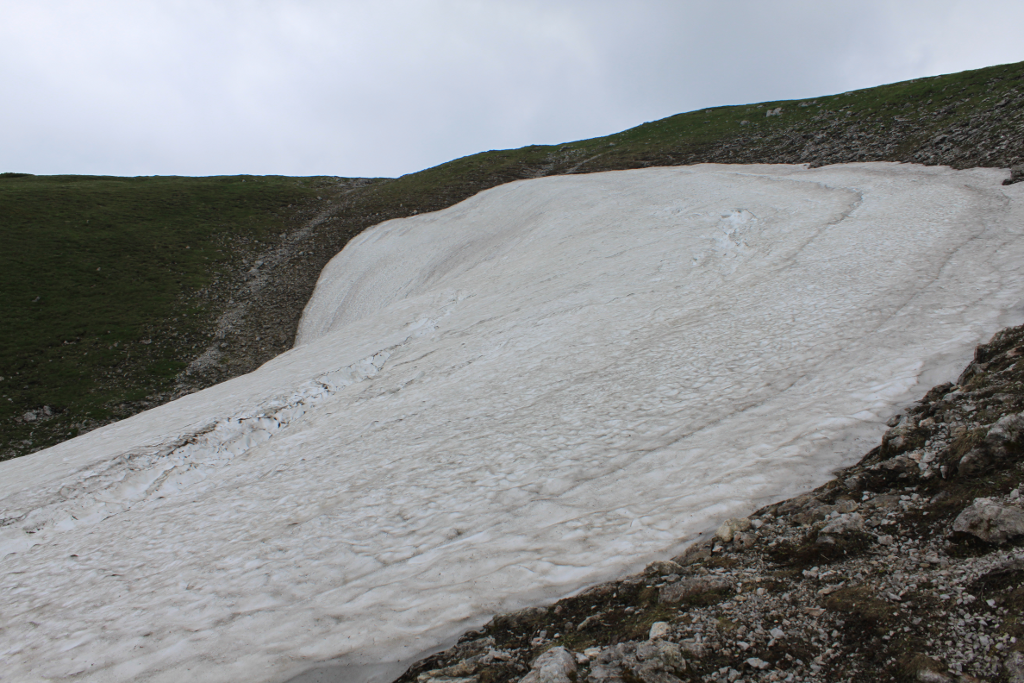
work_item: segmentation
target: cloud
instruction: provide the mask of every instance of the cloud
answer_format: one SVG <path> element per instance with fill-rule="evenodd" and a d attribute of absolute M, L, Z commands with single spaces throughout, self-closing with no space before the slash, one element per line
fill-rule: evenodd
<path fill-rule="evenodd" d="M 1014 28 L 1024 23 L 1024 8 L 1017 2 L 972 3 L 950 0 L 829 3 L 789 0 L 766 3 L 749 0 L 693 1 L 377 0 L 373 3 L 319 0 L 97 0 L 93 2 L 0 0 L 0 77 L 6 100 L 0 114 L 0 168 L 41 173 L 182 174 L 256 173 L 358 175 L 397 175 L 486 149 L 556 142 L 602 135 L 674 113 L 716 105 L 816 95 L 1024 59 Z"/>

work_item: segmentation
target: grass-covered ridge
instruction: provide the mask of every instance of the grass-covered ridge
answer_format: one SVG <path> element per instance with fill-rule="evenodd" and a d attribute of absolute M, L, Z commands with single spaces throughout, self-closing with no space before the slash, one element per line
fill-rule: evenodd
<path fill-rule="evenodd" d="M 720 107 L 676 115 L 608 136 L 556 145 L 484 152 L 391 180 L 260 177 L 180 178 L 107 178 L 0 173 L 0 294 L 5 302 L 5 321 L 0 334 L 0 459 L 18 456 L 58 442 L 88 428 L 129 415 L 184 393 L 249 371 L 290 346 L 303 307 L 324 264 L 357 233 L 384 220 L 443 209 L 485 189 L 514 180 L 560 174 L 699 163 L 807 163 L 815 165 L 856 161 L 894 161 L 969 167 L 1008 167 L 1024 163 L 1024 62 L 809 99 Z M 201 372 L 182 372 L 200 356 L 209 360 Z"/>
<path fill-rule="evenodd" d="M 1007 140 L 1006 166 L 1024 153 L 1019 144 L 1021 134 L 1020 99 L 1024 85 L 1024 62 L 955 74 L 925 78 L 806 100 L 779 101 L 713 108 L 675 115 L 612 135 L 553 146 L 531 146 L 516 150 L 492 151 L 463 158 L 399 179 L 399 185 L 414 192 L 443 184 L 491 175 L 514 175 L 523 166 L 582 172 L 668 163 L 711 161 L 745 163 L 762 161 L 766 153 L 788 153 L 809 163 L 820 162 L 820 143 L 833 141 L 870 147 L 870 142 L 884 140 L 897 131 L 902 131 L 886 156 L 891 161 L 929 160 L 928 148 L 940 146 L 949 140 L 949 132 L 987 123 L 987 135 L 1015 137 L 1016 149 Z M 964 149 L 963 162 L 972 166 L 984 160 Z M 876 161 L 880 155 L 864 149 L 853 153 Z M 998 156 L 993 157 L 988 165 L 997 165 Z M 945 134 L 947 140 L 934 141 Z"/>

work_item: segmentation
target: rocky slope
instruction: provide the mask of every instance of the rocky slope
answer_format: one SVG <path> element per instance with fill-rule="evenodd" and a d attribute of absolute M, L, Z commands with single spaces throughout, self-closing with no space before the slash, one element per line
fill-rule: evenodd
<path fill-rule="evenodd" d="M 976 350 L 975 359 L 955 382 L 933 387 L 921 401 L 893 418 L 881 444 L 819 489 L 763 508 L 747 518 L 727 520 L 716 532 L 690 546 L 683 555 L 650 564 L 644 572 L 593 587 L 554 604 L 496 616 L 482 629 L 465 634 L 455 647 L 416 663 L 399 679 L 400 683 L 675 683 L 682 681 L 997 681 L 1024 682 L 1024 328 L 1007 328 Z"/>

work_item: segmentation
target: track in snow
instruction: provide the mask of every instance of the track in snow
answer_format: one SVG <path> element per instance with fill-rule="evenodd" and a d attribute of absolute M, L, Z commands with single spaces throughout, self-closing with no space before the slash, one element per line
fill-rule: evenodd
<path fill-rule="evenodd" d="M 557 177 L 502 185 L 442 212 L 389 222 L 363 233 L 328 265 L 304 314 L 297 347 L 254 372 L 36 454 L 0 464 L 1 657 L 5 680 L 179 681 L 279 681 L 330 658 L 344 666 L 405 660 L 501 610 L 559 596 L 672 551 L 717 521 L 824 481 L 831 470 L 858 459 L 896 406 L 945 378 L 992 331 L 1022 319 L 1024 185 L 1003 187 L 1001 170 L 964 171 L 889 164 L 855 164 L 811 170 L 781 166 L 702 166 Z"/>

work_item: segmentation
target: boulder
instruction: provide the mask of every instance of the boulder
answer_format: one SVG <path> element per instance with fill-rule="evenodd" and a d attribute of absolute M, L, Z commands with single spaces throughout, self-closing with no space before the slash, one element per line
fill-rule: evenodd
<path fill-rule="evenodd" d="M 677 644 L 661 640 L 656 640 L 638 644 L 631 642 L 614 645 L 604 648 L 592 662 L 589 680 L 593 683 L 618 683 L 622 681 L 640 681 L 644 683 L 682 683 L 676 674 L 684 672 L 687 666 L 681 647 Z"/>
<path fill-rule="evenodd" d="M 683 571 L 683 567 L 675 561 L 666 561 L 656 561 L 648 565 L 644 571 L 645 575 L 650 576 L 666 576 L 674 574 L 678 574 Z"/>
<path fill-rule="evenodd" d="M 659 594 L 659 601 L 663 603 L 677 603 L 694 596 L 706 593 L 729 590 L 733 586 L 729 581 L 715 576 L 702 576 L 686 578 L 671 584 L 661 587 Z"/>
<path fill-rule="evenodd" d="M 671 634 L 671 627 L 668 622 L 660 621 L 653 623 L 650 629 L 648 639 L 651 640 L 656 640 L 666 638 Z"/>
<path fill-rule="evenodd" d="M 809 506 L 819 505 L 823 504 L 816 499 L 812 493 L 806 493 L 787 500 L 777 505 L 774 514 L 781 517 L 790 515 Z"/>
<path fill-rule="evenodd" d="M 655 675 L 659 672 L 683 672 L 687 666 L 682 649 L 678 644 L 662 640 L 638 644 L 636 652 L 637 665 L 633 668 L 638 677 L 645 681 L 663 679 L 663 676 Z M 669 677 L 675 679 L 674 675 Z"/>
<path fill-rule="evenodd" d="M 821 534 L 848 534 L 863 531 L 864 527 L 864 518 L 858 513 L 854 512 L 852 513 L 840 514 L 839 516 L 831 519 L 821 530 Z"/>
<path fill-rule="evenodd" d="M 1024 512 L 1016 508 L 1000 505 L 986 498 L 978 498 L 955 519 L 952 527 L 954 532 L 967 533 L 987 542 L 994 543 L 1005 543 L 1010 539 L 1024 534 Z"/>
<path fill-rule="evenodd" d="M 832 506 L 816 501 L 814 501 L 803 508 L 801 511 L 791 514 L 789 518 L 792 524 L 802 526 L 807 526 L 819 521 L 823 520 L 829 517 L 834 508 Z"/>
<path fill-rule="evenodd" d="M 881 474 L 885 480 L 901 474 L 914 474 L 918 469 L 918 463 L 905 454 L 901 454 L 878 463 L 869 467 L 868 470 L 873 473 Z"/>
<path fill-rule="evenodd" d="M 770 668 L 770 663 L 762 660 L 759 658 L 753 657 L 746 660 L 745 659 L 745 663 L 752 668 L 759 670 L 764 670 Z"/>
<path fill-rule="evenodd" d="M 1020 443 L 1024 434 L 1024 414 L 1018 413 L 1002 416 L 989 430 L 986 436 L 986 443 L 995 453 L 1005 454 L 1011 445 Z"/>
<path fill-rule="evenodd" d="M 860 506 L 859 502 L 849 499 L 842 499 L 837 501 L 833 506 L 834 510 L 842 514 L 856 511 Z"/>
<path fill-rule="evenodd" d="M 521 683 L 575 683 L 577 667 L 576 659 L 565 647 L 555 647 L 542 654 L 533 662 L 530 672 L 521 679 Z"/>
<path fill-rule="evenodd" d="M 750 529 L 751 523 L 749 519 L 745 518 L 735 518 L 724 521 L 716 532 L 716 537 L 724 543 L 732 542 L 734 535 L 738 532 L 742 532 Z"/>
<path fill-rule="evenodd" d="M 863 507 L 870 509 L 877 509 L 882 510 L 895 508 L 898 504 L 900 500 L 899 495 L 891 494 L 885 494 L 876 496 L 863 503 Z"/>
<path fill-rule="evenodd" d="M 967 452 L 959 461 L 957 465 L 957 471 L 959 475 L 968 477 L 983 474 L 988 468 L 991 463 L 991 459 L 985 449 L 976 447 Z"/>
<path fill-rule="evenodd" d="M 697 542 L 687 548 L 682 555 L 675 557 L 672 561 L 682 566 L 688 566 L 697 562 L 708 559 L 712 556 L 711 539 Z"/>
<path fill-rule="evenodd" d="M 913 432 L 917 429 L 918 425 L 916 419 L 911 416 L 902 416 L 896 425 L 890 428 L 883 436 L 883 444 L 893 453 L 899 453 L 906 449 L 910 444 Z"/>
<path fill-rule="evenodd" d="M 754 534 L 750 533 L 737 532 L 733 537 L 733 541 L 736 548 L 743 549 L 748 549 L 754 546 L 757 537 Z"/>

